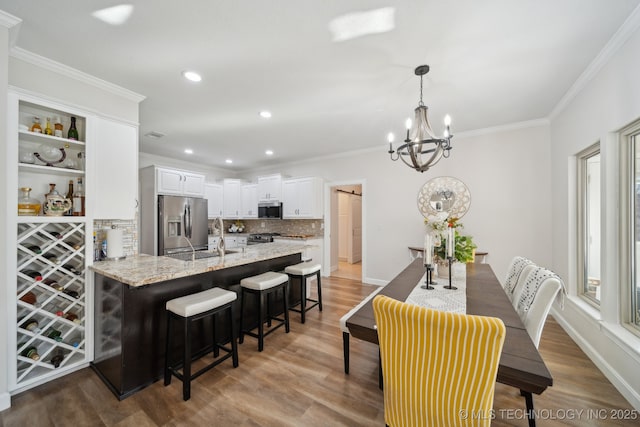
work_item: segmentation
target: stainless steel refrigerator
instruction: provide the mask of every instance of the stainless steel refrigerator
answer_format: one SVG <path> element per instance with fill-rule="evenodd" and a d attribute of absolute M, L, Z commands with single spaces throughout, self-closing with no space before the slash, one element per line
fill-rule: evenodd
<path fill-rule="evenodd" d="M 158 200 L 158 255 L 165 255 L 196 250 L 208 250 L 208 215 L 206 199 L 175 196 L 169 196 L 159 195 Z"/>

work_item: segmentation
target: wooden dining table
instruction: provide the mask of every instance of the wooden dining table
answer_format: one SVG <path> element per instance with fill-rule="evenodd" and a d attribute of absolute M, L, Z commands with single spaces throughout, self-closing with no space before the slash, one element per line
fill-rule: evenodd
<path fill-rule="evenodd" d="M 489 316 L 500 318 L 506 326 L 506 334 L 496 380 L 501 383 L 518 388 L 525 399 L 529 426 L 535 426 L 533 394 L 540 394 L 553 384 L 553 379 L 541 356 L 526 330 L 524 325 L 504 291 L 490 266 L 486 264 L 468 263 L 466 269 L 466 314 Z M 426 272 L 421 258 L 415 260 L 378 293 L 404 302 Z M 371 299 L 345 321 L 352 337 L 378 344 L 378 339 Z"/>

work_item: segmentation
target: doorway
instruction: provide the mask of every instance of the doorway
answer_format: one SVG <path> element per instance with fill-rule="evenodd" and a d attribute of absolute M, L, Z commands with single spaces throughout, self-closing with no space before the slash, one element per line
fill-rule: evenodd
<path fill-rule="evenodd" d="M 362 281 L 363 274 L 363 213 L 362 209 L 363 187 L 361 183 L 334 185 L 330 187 L 330 241 L 329 245 L 330 251 L 331 268 L 330 277 L 345 278 Z"/>

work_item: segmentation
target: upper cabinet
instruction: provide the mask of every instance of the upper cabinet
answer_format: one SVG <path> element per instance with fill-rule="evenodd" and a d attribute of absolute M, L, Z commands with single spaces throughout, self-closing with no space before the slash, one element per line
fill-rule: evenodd
<path fill-rule="evenodd" d="M 199 197 L 204 197 L 205 193 L 205 175 L 171 169 L 157 168 L 157 193 L 163 195 L 175 195 Z"/>
<path fill-rule="evenodd" d="M 205 198 L 207 199 L 208 207 L 208 218 L 213 219 L 223 216 L 223 185 L 211 183 L 207 183 L 205 186 Z"/>
<path fill-rule="evenodd" d="M 99 219 L 134 219 L 137 205 L 138 173 L 138 131 L 136 126 L 96 117 L 93 131 L 95 138 L 95 186 L 94 190 L 96 194 L 94 218 Z"/>
<path fill-rule="evenodd" d="M 303 178 L 287 179 L 282 182 L 283 219 L 314 219 L 323 217 L 322 179 L 317 177 L 310 177 L 308 178 Z"/>
<path fill-rule="evenodd" d="M 276 174 L 278 175 L 273 175 L 261 177 L 258 178 L 258 184 L 257 188 L 258 198 L 258 202 L 280 201 L 282 194 L 282 178 L 280 174 Z"/>
<path fill-rule="evenodd" d="M 242 186 L 242 213 L 241 217 L 249 219 L 258 217 L 258 184 L 246 184 Z"/>
<path fill-rule="evenodd" d="M 228 219 L 236 219 L 241 217 L 241 203 L 242 202 L 241 195 L 242 184 L 241 180 L 235 179 L 225 179 L 223 182 L 223 218 Z"/>

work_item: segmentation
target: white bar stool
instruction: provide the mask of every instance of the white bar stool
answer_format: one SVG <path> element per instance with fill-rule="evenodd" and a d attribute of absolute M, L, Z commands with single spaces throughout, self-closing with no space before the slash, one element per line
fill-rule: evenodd
<path fill-rule="evenodd" d="M 264 338 L 278 328 L 284 325 L 286 333 L 290 332 L 288 309 L 288 289 L 289 277 L 285 274 L 273 272 L 267 272 L 262 274 L 242 279 L 240 283 L 241 287 L 241 320 L 239 342 L 243 343 L 245 334 L 258 339 L 258 350 L 263 351 Z M 249 327 L 245 326 L 245 320 L 246 316 L 244 312 L 246 299 L 249 294 L 256 296 L 258 304 L 258 318 L 257 323 L 258 333 L 251 332 L 256 326 Z M 279 318 L 271 315 L 269 300 L 269 295 L 277 293 L 281 289 L 283 296 L 283 312 L 284 318 Z M 265 320 L 270 327 L 273 319 L 280 323 L 274 326 L 265 333 L 264 326 Z M 266 304 L 266 320 L 264 313 Z"/>
<path fill-rule="evenodd" d="M 167 329 L 165 358 L 164 381 L 165 386 L 170 385 L 172 374 L 183 382 L 183 400 L 189 400 L 190 394 L 191 381 L 228 358 L 232 356 L 234 368 L 238 366 L 238 355 L 232 303 L 238 298 L 235 292 L 216 287 L 211 289 L 171 300 L 166 302 L 167 318 Z M 192 355 L 191 350 L 191 326 L 194 321 L 210 316 L 212 317 L 213 343 L 212 347 L 213 355 L 217 359 L 194 374 L 191 374 Z M 175 365 L 170 362 L 171 342 L 171 323 L 174 318 L 182 319 L 184 328 L 184 358 Z M 225 347 L 217 342 L 215 322 L 216 314 L 226 312 L 231 344 L 231 348 Z M 227 353 L 218 358 L 220 348 Z M 178 370 L 182 366 L 182 375 Z"/>
<path fill-rule="evenodd" d="M 290 279 L 296 279 L 300 281 L 300 309 L 290 308 L 290 310 L 302 313 L 301 314 L 301 323 L 305 323 L 305 313 L 317 305 L 322 312 L 321 274 L 321 264 L 310 262 L 303 262 L 301 263 L 286 267 L 284 271 L 288 274 Z M 307 297 L 307 279 L 313 276 L 316 276 L 317 282 L 317 289 L 318 299 L 316 300 Z M 307 306 L 307 301 L 313 302 L 311 305 Z"/>

